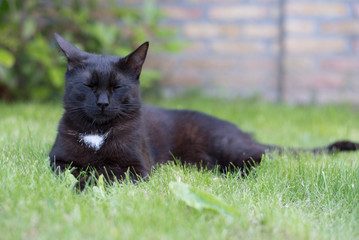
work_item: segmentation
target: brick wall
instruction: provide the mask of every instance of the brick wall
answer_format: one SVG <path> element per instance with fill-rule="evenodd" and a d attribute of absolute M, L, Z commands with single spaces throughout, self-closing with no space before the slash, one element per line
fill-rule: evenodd
<path fill-rule="evenodd" d="M 285 42 L 286 57 L 285 61 L 286 65 L 285 90 L 284 99 L 288 101 L 301 102 L 316 102 L 320 103 L 337 102 L 351 102 L 359 105 L 359 52 L 355 45 L 359 38 L 359 16 L 357 10 L 359 5 L 359 1 L 346 0 L 341 1 L 289 1 L 286 7 L 287 20 L 286 28 L 287 36 Z M 299 26 L 304 23 L 307 26 Z"/>
<path fill-rule="evenodd" d="M 266 100 L 276 100 L 280 98 L 288 102 L 308 103 L 350 102 L 359 104 L 359 0 L 286 0 L 283 8 L 284 18 L 282 32 L 278 24 L 280 15 L 279 0 L 157 0 L 156 4 L 168 15 L 164 23 L 177 29 L 179 37 L 190 44 L 177 55 L 161 55 L 150 54 L 146 65 L 155 65 L 164 72 L 163 87 L 170 94 L 194 87 L 201 89 L 206 93 L 214 95 L 231 96 L 243 96 L 247 97 L 256 96 Z M 124 0 L 120 3 L 139 4 L 143 1 L 137 0 Z M 281 82 L 278 64 L 282 64 L 283 73 Z M 280 42 L 280 32 L 284 35 L 282 48 Z M 283 57 L 281 62 L 278 57 L 281 52 Z M 282 92 L 277 91 L 282 88 Z"/>

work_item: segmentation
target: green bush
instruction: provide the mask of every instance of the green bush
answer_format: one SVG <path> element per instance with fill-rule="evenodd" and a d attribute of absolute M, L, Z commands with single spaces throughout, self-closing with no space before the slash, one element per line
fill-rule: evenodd
<path fill-rule="evenodd" d="M 162 13 L 151 2 L 147 2 L 139 9 L 120 6 L 113 0 L 109 1 L 93 0 L 55 0 L 51 1 L 43 0 L 24 1 L 20 0 L 2 0 L 0 4 L 0 99 L 13 100 L 36 100 L 40 101 L 58 99 L 62 94 L 62 90 L 64 85 L 65 59 L 57 57 L 59 54 L 52 35 L 56 31 L 81 49 L 91 52 L 115 55 L 125 55 L 145 41 L 149 40 L 157 44 L 151 44 L 151 51 L 175 51 L 180 48 L 179 42 L 174 40 L 175 33 L 173 29 L 160 27 L 158 23 L 163 17 Z M 145 69 L 141 77 L 144 88 L 148 89 L 161 77 L 161 73 L 153 69 Z"/>

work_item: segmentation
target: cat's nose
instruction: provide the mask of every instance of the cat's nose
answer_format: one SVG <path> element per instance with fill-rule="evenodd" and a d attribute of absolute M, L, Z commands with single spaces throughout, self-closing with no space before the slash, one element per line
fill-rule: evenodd
<path fill-rule="evenodd" d="M 108 103 L 107 103 L 97 102 L 97 106 L 103 109 L 105 108 L 110 104 Z"/>
<path fill-rule="evenodd" d="M 100 96 L 98 98 L 97 102 L 97 106 L 103 109 L 107 107 L 109 104 L 109 100 L 107 94 L 100 94 Z"/>

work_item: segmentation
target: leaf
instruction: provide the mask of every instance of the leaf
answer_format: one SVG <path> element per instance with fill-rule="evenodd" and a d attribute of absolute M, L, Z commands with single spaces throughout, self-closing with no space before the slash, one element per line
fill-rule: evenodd
<path fill-rule="evenodd" d="M 184 48 L 184 47 L 188 45 L 188 43 L 181 41 L 177 41 L 173 40 L 175 41 L 164 43 L 166 44 L 163 44 L 164 49 L 165 49 L 169 52 L 174 52 L 172 53 L 180 52 L 178 51 Z"/>
<path fill-rule="evenodd" d="M 101 199 L 105 199 L 106 198 L 106 194 L 104 193 L 106 193 L 105 188 L 104 176 L 101 174 L 98 178 L 98 179 L 95 186 L 92 187 L 93 191 L 93 192 L 95 195 L 97 197 Z"/>
<path fill-rule="evenodd" d="M 65 178 L 63 178 L 65 183 L 70 189 L 74 188 L 74 187 L 77 183 L 78 181 L 73 175 L 69 169 L 68 169 L 64 172 L 63 177 Z"/>
<path fill-rule="evenodd" d="M 157 70 L 148 69 L 144 69 L 141 74 L 141 88 L 145 89 L 150 87 L 153 86 L 154 82 L 160 80 L 160 79 L 162 76 L 161 72 Z"/>
<path fill-rule="evenodd" d="M 8 1 L 1 0 L 0 3 L 0 16 L 4 16 L 5 14 L 9 12 L 9 6 Z"/>
<path fill-rule="evenodd" d="M 64 77 L 63 75 L 64 69 L 60 67 L 54 67 L 50 69 L 49 68 L 49 73 L 51 80 L 51 81 L 55 87 L 60 88 L 62 88 L 64 85 Z"/>
<path fill-rule="evenodd" d="M 26 46 L 26 50 L 28 55 L 33 59 L 39 62 L 44 66 L 48 68 L 53 67 L 51 63 L 51 62 L 53 58 L 53 52 L 51 52 L 50 47 L 47 41 L 44 37 L 40 35 L 36 35 L 31 42 L 29 42 Z"/>
<path fill-rule="evenodd" d="M 24 25 L 22 35 L 24 39 L 28 39 L 32 37 L 34 34 L 36 30 L 36 23 L 34 19 L 29 18 L 25 21 Z"/>
<path fill-rule="evenodd" d="M 0 64 L 8 68 L 12 67 L 15 62 L 15 57 L 8 51 L 4 49 L 0 49 Z"/>
<path fill-rule="evenodd" d="M 194 188 L 188 184 L 180 182 L 170 182 L 169 186 L 172 193 L 178 198 L 183 201 L 189 206 L 194 208 L 198 210 L 208 209 L 225 215 L 232 216 L 239 216 L 238 212 L 233 208 L 225 203 L 220 199 L 204 191 Z"/>
<path fill-rule="evenodd" d="M 38 85 L 30 92 L 29 93 L 32 99 L 39 101 L 46 100 L 44 99 L 49 99 L 51 97 L 51 93 L 47 87 L 42 85 Z"/>
<path fill-rule="evenodd" d="M 90 25 L 85 28 L 86 32 L 89 34 L 98 41 L 99 41 L 101 46 L 113 46 L 115 43 L 116 39 L 120 33 L 119 29 L 115 25 L 111 25 L 103 23 L 97 22 L 96 24 Z"/>

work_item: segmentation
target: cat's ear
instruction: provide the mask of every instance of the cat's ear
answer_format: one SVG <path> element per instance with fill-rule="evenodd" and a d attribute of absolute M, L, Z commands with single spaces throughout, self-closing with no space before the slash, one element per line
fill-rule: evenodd
<path fill-rule="evenodd" d="M 81 65 L 82 61 L 85 57 L 85 52 L 82 51 L 77 48 L 58 34 L 56 33 L 55 32 L 54 36 L 57 43 L 59 47 L 66 57 L 68 62 L 67 66 L 68 70 L 71 70 L 80 65 Z"/>
<path fill-rule="evenodd" d="M 145 42 L 134 51 L 128 55 L 124 58 L 126 65 L 131 69 L 137 74 L 140 74 L 142 67 L 146 57 L 148 48 L 149 46 L 149 42 Z"/>

